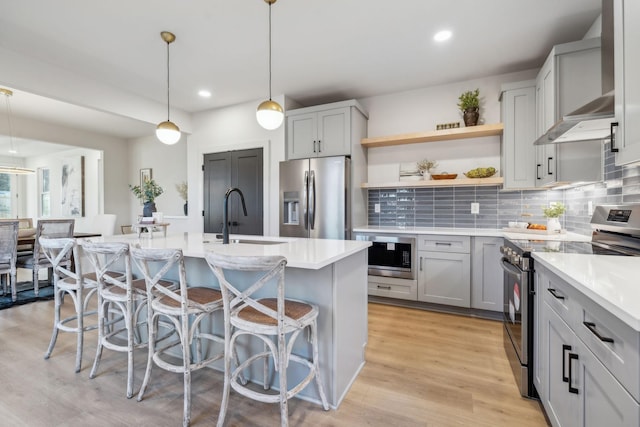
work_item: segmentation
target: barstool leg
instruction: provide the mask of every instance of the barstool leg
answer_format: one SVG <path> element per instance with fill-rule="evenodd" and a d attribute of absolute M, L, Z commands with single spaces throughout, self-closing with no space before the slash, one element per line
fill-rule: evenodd
<path fill-rule="evenodd" d="M 284 333 L 278 334 L 278 360 L 276 361 L 279 373 L 280 401 L 281 425 L 283 427 L 288 427 L 288 410 L 287 387 L 287 363 L 286 358 L 287 347 Z"/>
<path fill-rule="evenodd" d="M 132 301 L 128 301 L 125 308 L 126 308 L 125 318 L 127 333 L 127 361 L 128 365 L 127 376 L 127 398 L 131 398 L 133 395 L 134 371 L 134 334 L 135 326 L 133 311 L 134 311 L 133 307 L 134 303 Z"/>
<path fill-rule="evenodd" d="M 328 410 L 329 406 L 324 391 L 323 382 L 320 374 L 319 363 L 318 349 L 317 336 L 317 322 L 313 321 L 310 326 L 312 334 L 313 365 L 315 373 L 315 378 L 317 385 L 322 404 L 324 410 Z"/>
<path fill-rule="evenodd" d="M 101 358 L 103 348 L 103 344 L 105 332 L 105 317 L 107 314 L 107 308 L 108 302 L 100 301 L 99 305 L 98 322 L 98 341 L 96 353 L 92 369 L 88 378 L 93 379 L 97 375 L 97 371 Z M 99 301 L 101 299 L 99 295 Z"/>
<path fill-rule="evenodd" d="M 83 347 L 84 323 L 84 302 L 82 299 L 82 293 L 77 291 L 75 295 L 75 299 L 77 318 L 77 343 L 76 366 L 76 373 L 80 372 L 81 368 Z"/>
<path fill-rule="evenodd" d="M 57 338 L 59 330 L 58 327 L 60 320 L 60 313 L 62 294 L 63 292 L 56 288 L 54 291 L 54 323 L 53 328 L 52 335 L 49 346 L 45 354 L 44 358 L 48 359 L 50 356 L 56 343 Z"/>

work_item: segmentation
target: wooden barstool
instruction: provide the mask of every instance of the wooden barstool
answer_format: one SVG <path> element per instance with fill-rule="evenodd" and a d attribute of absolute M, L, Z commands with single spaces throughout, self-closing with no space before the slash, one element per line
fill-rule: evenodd
<path fill-rule="evenodd" d="M 288 426 L 288 400 L 304 389 L 315 378 L 322 405 L 325 410 L 329 409 L 320 375 L 318 362 L 317 325 L 318 307 L 309 303 L 284 298 L 284 271 L 286 259 L 280 256 L 230 256 L 208 251 L 205 255 L 206 260 L 220 283 L 224 305 L 225 333 L 225 374 L 223 394 L 217 426 L 222 427 L 224 424 L 231 386 L 236 392 L 252 399 L 263 402 L 280 404 L 281 426 Z M 270 389 L 270 382 L 267 376 L 268 361 L 272 359 L 278 375 L 280 389 L 278 394 L 258 392 L 245 386 L 241 372 L 259 359 L 263 359 L 264 379 L 264 390 Z M 232 369 L 231 364 L 236 357 L 235 345 L 238 337 L 246 334 L 258 337 L 264 344 L 264 351 L 253 355 Z M 312 356 L 311 360 L 292 353 L 293 345 L 299 334 L 308 327 L 311 333 L 310 337 Z M 300 364 L 308 368 L 308 374 L 297 384 L 290 386 L 287 382 L 287 368 L 291 361 Z M 224 272 L 252 272 L 261 274 L 260 279 L 253 283 L 243 284 L 231 284 Z M 275 282 L 277 291 L 275 298 L 254 299 L 254 293 Z"/>
<path fill-rule="evenodd" d="M 131 247 L 131 253 L 133 260 L 144 276 L 146 283 L 149 336 L 148 345 L 148 360 L 144 379 L 137 399 L 141 401 L 148 385 L 153 364 L 171 372 L 182 373 L 184 380 L 184 399 L 183 426 L 189 426 L 191 415 L 191 372 L 202 368 L 222 358 L 224 354 L 221 348 L 219 353 L 205 355 L 203 350 L 211 346 L 201 345 L 206 341 L 223 345 L 225 341 L 223 337 L 200 331 L 202 320 L 209 319 L 214 312 L 222 309 L 222 296 L 219 290 L 206 287 L 187 287 L 186 274 L 182 249 L 155 249 Z M 173 326 L 173 331 L 178 339 L 168 342 L 161 347 L 157 346 L 160 318 Z M 169 270 L 177 266 L 179 276 L 179 289 L 175 291 L 162 286 L 161 280 Z M 170 351 L 178 347 L 183 357 L 180 364 L 175 363 L 176 353 Z M 195 345 L 195 354 L 192 354 L 192 344 Z"/>

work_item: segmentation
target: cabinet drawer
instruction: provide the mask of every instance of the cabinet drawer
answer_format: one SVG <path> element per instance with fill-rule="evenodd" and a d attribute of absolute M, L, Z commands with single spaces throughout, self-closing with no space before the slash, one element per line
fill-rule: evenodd
<path fill-rule="evenodd" d="M 585 296 L 578 294 L 577 298 L 578 302 L 575 331 L 578 336 L 602 363 L 637 401 L 640 401 L 640 334 L 607 311 Z"/>
<path fill-rule="evenodd" d="M 543 293 L 543 299 L 569 326 L 574 327 L 575 319 L 577 310 L 575 298 L 576 292 L 566 283 L 548 272 L 539 274 L 536 274 L 537 280 L 543 282 L 537 284 L 538 291 Z"/>
<path fill-rule="evenodd" d="M 436 235 L 420 235 L 418 238 L 418 250 L 460 253 L 470 253 L 470 236 L 458 236 Z"/>
<path fill-rule="evenodd" d="M 401 279 L 392 278 L 377 276 L 368 276 L 368 294 L 377 296 L 386 297 L 417 301 L 417 280 Z"/>

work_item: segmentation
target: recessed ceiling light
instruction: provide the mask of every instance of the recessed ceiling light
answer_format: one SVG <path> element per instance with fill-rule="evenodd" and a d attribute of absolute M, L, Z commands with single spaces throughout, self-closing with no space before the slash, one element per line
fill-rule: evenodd
<path fill-rule="evenodd" d="M 452 34 L 452 32 L 448 30 L 438 31 L 434 36 L 434 40 L 438 42 L 442 42 L 447 40 L 451 38 Z"/>
<path fill-rule="evenodd" d="M 198 93 L 199 96 L 204 98 L 208 98 L 212 95 L 210 91 L 206 90 L 200 90 Z"/>

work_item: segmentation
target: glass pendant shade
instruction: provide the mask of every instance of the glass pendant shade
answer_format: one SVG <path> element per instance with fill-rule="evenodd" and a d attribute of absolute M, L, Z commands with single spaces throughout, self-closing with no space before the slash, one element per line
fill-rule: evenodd
<path fill-rule="evenodd" d="M 282 123 L 284 118 L 283 108 L 277 102 L 270 100 L 268 100 L 261 103 L 258 107 L 256 113 L 256 117 L 258 122 L 264 129 L 271 130 L 277 129 Z"/>
<path fill-rule="evenodd" d="M 166 121 L 159 123 L 156 129 L 156 135 L 159 140 L 163 143 L 169 145 L 175 144 L 179 141 L 181 137 L 181 133 L 177 125 L 170 121 Z"/>

